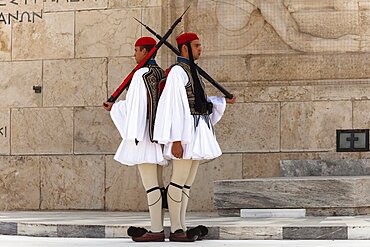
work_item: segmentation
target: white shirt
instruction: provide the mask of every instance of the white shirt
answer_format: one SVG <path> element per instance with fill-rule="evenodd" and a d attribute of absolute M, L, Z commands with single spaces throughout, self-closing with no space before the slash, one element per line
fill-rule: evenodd
<path fill-rule="evenodd" d="M 163 154 L 166 159 L 177 159 L 172 154 L 171 150 L 173 141 L 181 141 L 183 148 L 183 159 L 188 159 L 199 160 L 216 158 L 222 154 L 221 150 L 215 136 L 213 126 L 221 119 L 226 107 L 226 101 L 224 97 L 208 97 L 208 101 L 213 103 L 212 115 L 209 116 L 212 127 L 209 127 L 204 119 L 200 118 L 199 123 L 196 127 L 193 114 L 191 115 L 187 96 L 185 86 L 189 81 L 188 75 L 181 66 L 177 65 L 172 67 L 166 81 L 166 85 L 159 101 L 154 130 L 154 139 L 160 143 L 165 145 Z"/>
<path fill-rule="evenodd" d="M 163 157 L 161 145 L 150 141 L 149 132 L 149 126 L 147 116 L 147 91 L 144 82 L 143 75 L 150 70 L 146 66 L 136 71 L 133 77 L 126 95 L 126 100 L 114 103 L 110 112 L 111 117 L 122 138 L 122 141 L 114 157 L 114 159 L 123 164 L 130 165 L 128 166 L 145 163 L 150 163 L 164 165 L 167 163 Z M 135 139 L 140 142 L 136 144 Z"/>

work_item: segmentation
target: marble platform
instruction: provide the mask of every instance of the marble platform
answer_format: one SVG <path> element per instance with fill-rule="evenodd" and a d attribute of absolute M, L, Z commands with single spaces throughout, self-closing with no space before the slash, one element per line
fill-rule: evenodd
<path fill-rule="evenodd" d="M 352 215 L 369 213 L 370 203 L 370 176 L 335 176 L 331 177 L 323 176 L 313 176 L 309 177 L 279 177 L 254 179 L 226 180 L 216 181 L 214 184 L 214 205 L 221 215 L 238 215 L 240 209 L 277 208 L 275 209 L 294 208 L 298 209 L 302 208 L 307 210 L 307 215 Z"/>
<path fill-rule="evenodd" d="M 366 176 L 370 175 L 370 159 L 344 159 L 340 160 L 280 160 L 280 176 L 285 177 L 317 176 Z"/>
<path fill-rule="evenodd" d="M 317 239 L 338 240 L 342 239 L 361 240 L 370 239 L 370 216 L 322 217 L 276 218 L 255 218 L 223 217 L 219 216 L 215 213 L 195 213 L 189 212 L 187 218 L 187 226 L 194 226 L 200 224 L 206 225 L 209 229 L 208 239 L 221 240 L 271 240 L 294 239 Z M 97 238 L 128 238 L 126 232 L 128 227 L 132 225 L 146 227 L 150 226 L 149 216 L 147 212 L 113 212 L 91 211 L 29 211 L 0 212 L 0 235 L 14 235 L 46 237 L 63 237 L 68 238 L 72 237 Z M 165 231 L 168 237 L 169 225 L 169 220 L 167 212 L 165 218 Z"/>

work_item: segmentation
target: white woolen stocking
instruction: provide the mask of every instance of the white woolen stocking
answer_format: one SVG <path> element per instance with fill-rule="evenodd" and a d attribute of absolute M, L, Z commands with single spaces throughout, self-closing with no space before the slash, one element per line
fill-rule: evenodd
<path fill-rule="evenodd" d="M 182 189 L 189 175 L 192 165 L 192 160 L 173 160 L 173 169 L 171 178 L 171 182 L 181 187 L 179 188 L 170 184 L 168 188 L 167 196 L 171 226 L 171 232 L 174 232 L 179 229 L 182 229 L 181 220 L 181 204 L 183 196 Z"/>
<path fill-rule="evenodd" d="M 193 161 L 192 164 L 190 172 L 186 182 L 185 183 L 183 190 L 183 194 L 181 206 L 181 222 L 182 228 L 185 232 L 187 229 L 187 228 L 185 224 L 185 220 L 188 203 L 190 196 L 190 189 L 185 187 L 191 187 L 195 179 L 199 165 L 199 161 Z"/>
<path fill-rule="evenodd" d="M 159 188 L 147 193 L 147 197 L 151 222 L 151 232 L 160 232 L 163 230 L 162 209 L 162 197 Z M 142 182 L 146 191 L 159 186 L 158 181 L 157 165 L 153 164 L 139 164 L 138 167 L 142 180 Z"/>

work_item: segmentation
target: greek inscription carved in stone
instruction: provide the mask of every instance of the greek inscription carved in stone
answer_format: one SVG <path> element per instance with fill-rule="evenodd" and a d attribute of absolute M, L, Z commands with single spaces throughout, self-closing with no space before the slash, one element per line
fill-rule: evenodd
<path fill-rule="evenodd" d="M 4 7 L 8 5 L 16 5 L 18 6 L 20 2 L 24 5 L 26 6 L 32 4 L 37 4 L 37 1 L 40 1 L 47 2 L 48 0 L 0 0 L 0 24 L 11 24 L 12 21 L 25 22 L 29 22 L 33 23 L 38 19 L 42 19 L 43 17 L 43 9 L 40 9 L 40 11 L 22 11 L 16 10 L 16 12 L 11 13 L 3 12 L 1 11 L 3 6 Z M 63 0 L 69 3 L 83 2 L 86 0 Z M 59 3 L 59 0 L 49 0 L 50 1 L 54 3 Z"/>
<path fill-rule="evenodd" d="M 0 130 L 0 135 L 6 137 L 7 137 L 7 127 L 5 126 L 6 127 L 1 127 Z"/>

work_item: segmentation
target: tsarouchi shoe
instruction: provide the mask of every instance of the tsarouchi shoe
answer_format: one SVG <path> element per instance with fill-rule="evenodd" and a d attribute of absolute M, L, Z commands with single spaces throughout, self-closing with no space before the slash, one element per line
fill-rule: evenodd
<path fill-rule="evenodd" d="M 136 237 L 132 237 L 132 240 L 136 242 L 164 242 L 165 240 L 164 230 L 158 233 L 154 233 L 150 231 L 149 231 L 140 236 Z"/>
<path fill-rule="evenodd" d="M 170 241 L 179 242 L 193 242 L 197 240 L 197 239 L 200 235 L 201 234 L 199 229 L 191 229 L 187 231 L 186 232 L 181 229 L 177 229 L 173 234 L 171 231 L 169 239 Z"/>

